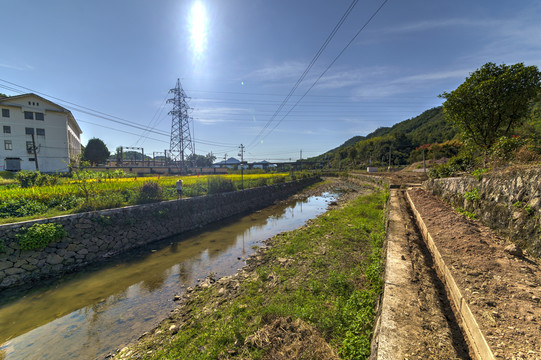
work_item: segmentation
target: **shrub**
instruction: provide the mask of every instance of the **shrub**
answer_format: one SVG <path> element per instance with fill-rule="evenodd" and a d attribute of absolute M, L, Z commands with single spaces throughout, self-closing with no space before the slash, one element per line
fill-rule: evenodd
<path fill-rule="evenodd" d="M 69 210 L 75 208 L 80 205 L 81 199 L 77 197 L 74 195 L 64 195 L 62 196 L 54 197 L 49 201 L 48 206 L 50 208 L 55 208 L 55 207 L 62 211 L 67 210 Z"/>
<path fill-rule="evenodd" d="M 278 184 L 283 183 L 285 182 L 285 178 L 281 176 L 275 176 L 277 177 L 272 177 L 271 180 L 271 184 Z"/>
<path fill-rule="evenodd" d="M 210 177 L 208 183 L 208 194 L 212 194 L 228 192 L 236 191 L 236 189 L 235 185 L 231 179 L 227 179 L 220 177 Z"/>
<path fill-rule="evenodd" d="M 28 228 L 24 229 L 15 236 L 18 238 L 21 249 L 26 250 L 32 250 L 43 249 L 49 244 L 66 236 L 67 234 L 61 224 L 53 223 L 48 223 L 44 224 L 35 224 Z"/>
<path fill-rule="evenodd" d="M 266 186 L 267 184 L 267 178 L 258 178 L 257 180 L 256 178 L 255 185 L 257 187 Z"/>
<path fill-rule="evenodd" d="M 137 203 L 141 204 L 143 203 L 147 203 L 161 201 L 163 198 L 163 192 L 161 186 L 157 182 L 153 181 L 147 181 L 142 184 L 139 188 L 139 195 L 137 199 Z"/>
<path fill-rule="evenodd" d="M 472 176 L 473 176 L 479 181 L 481 181 L 484 174 L 490 170 L 484 168 L 480 168 L 478 169 L 477 169 L 472 172 Z"/>
<path fill-rule="evenodd" d="M 16 178 L 19 183 L 21 187 L 26 188 L 31 187 L 35 185 L 40 175 L 41 174 L 37 171 L 32 171 L 22 170 L 17 173 Z"/>
<path fill-rule="evenodd" d="M 49 209 L 45 205 L 37 201 L 28 199 L 21 199 L 23 198 L 15 199 L 12 198 L 0 203 L 0 218 L 19 217 L 30 216 L 40 214 L 45 212 Z"/>
<path fill-rule="evenodd" d="M 510 137 L 503 136 L 498 138 L 496 142 L 491 149 L 491 155 L 494 160 L 504 161 L 508 161 L 514 158 L 516 152 L 521 148 L 526 145 L 530 143 L 529 139 L 522 138 L 518 136 L 514 136 Z"/>
<path fill-rule="evenodd" d="M 467 172 L 471 171 L 476 167 L 477 163 L 476 159 L 468 152 L 464 152 L 452 158 L 445 164 L 441 164 L 433 167 L 429 172 L 429 177 L 434 178 L 448 177 L 460 172 Z"/>
<path fill-rule="evenodd" d="M 473 202 L 480 200 L 480 194 L 478 189 L 476 188 L 475 187 L 472 191 L 466 192 L 465 191 L 464 198 L 466 199 Z"/>
<path fill-rule="evenodd" d="M 184 186 L 183 193 L 183 194 L 189 197 L 193 197 L 203 195 L 205 194 L 207 190 L 204 186 L 202 182 L 197 181 L 197 182 L 193 184 L 190 186 Z"/>
<path fill-rule="evenodd" d="M 43 174 L 38 171 L 33 171 L 21 170 L 16 174 L 16 178 L 19 183 L 21 187 L 26 188 L 34 186 L 47 186 L 54 185 L 58 184 L 59 180 L 57 176 Z"/>

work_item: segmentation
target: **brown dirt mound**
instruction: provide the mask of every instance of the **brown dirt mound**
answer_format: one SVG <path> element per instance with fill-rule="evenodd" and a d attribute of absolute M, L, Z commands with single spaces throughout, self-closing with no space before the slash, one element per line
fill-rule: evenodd
<path fill-rule="evenodd" d="M 245 343 L 250 346 L 266 349 L 267 353 L 263 359 L 270 360 L 309 359 L 320 360 L 336 360 L 340 359 L 334 351 L 318 332 L 310 325 L 299 319 L 294 320 L 290 317 L 276 319 L 269 324 L 261 328 L 255 333 L 246 338 Z"/>

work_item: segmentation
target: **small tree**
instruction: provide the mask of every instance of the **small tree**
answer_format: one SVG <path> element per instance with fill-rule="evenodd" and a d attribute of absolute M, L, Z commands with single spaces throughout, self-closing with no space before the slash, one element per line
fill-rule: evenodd
<path fill-rule="evenodd" d="M 489 62 L 474 72 L 455 90 L 449 93 L 445 92 L 439 96 L 446 99 L 443 105 L 443 110 L 446 118 L 452 122 L 462 131 L 464 138 L 488 152 L 500 136 L 509 136 L 516 125 L 517 127 L 528 113 L 531 102 L 541 89 L 541 74 L 536 66 L 526 66 L 522 63 L 508 66 L 504 64 L 499 66 Z"/>
<path fill-rule="evenodd" d="M 84 150 L 83 156 L 83 160 L 88 161 L 93 165 L 100 163 L 104 163 L 108 159 L 110 155 L 109 151 L 107 147 L 103 141 L 97 138 L 91 138 L 88 142 Z"/>

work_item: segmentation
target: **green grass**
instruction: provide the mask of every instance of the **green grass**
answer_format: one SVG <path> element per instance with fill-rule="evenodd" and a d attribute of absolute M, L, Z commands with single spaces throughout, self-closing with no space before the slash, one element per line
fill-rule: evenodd
<path fill-rule="evenodd" d="M 227 302 L 217 294 L 219 286 L 199 291 L 188 306 L 191 310 L 189 320 L 184 323 L 172 340 L 159 347 L 147 344 L 145 349 L 140 351 L 149 359 L 208 359 L 231 358 L 262 359 L 265 350 L 243 344 L 245 339 L 266 324 L 279 317 L 299 318 L 317 328 L 328 343 L 345 359 L 367 359 L 370 354 L 370 344 L 377 300 L 382 290 L 382 244 L 385 236 L 384 219 L 384 207 L 388 194 L 380 192 L 358 198 L 342 209 L 333 210 L 310 222 L 310 226 L 274 237 L 272 246 L 265 254 L 265 265 L 259 267 L 251 277 L 241 283 L 236 297 Z M 287 259 L 286 266 L 276 259 Z M 152 355 L 147 354 L 149 347 L 154 349 Z M 167 333 L 167 323 L 163 331 Z M 236 351 L 231 355 L 231 348 Z"/>

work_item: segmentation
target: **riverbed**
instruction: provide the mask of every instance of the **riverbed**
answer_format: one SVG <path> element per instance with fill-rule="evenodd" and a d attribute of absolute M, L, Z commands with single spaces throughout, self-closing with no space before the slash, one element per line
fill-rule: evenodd
<path fill-rule="evenodd" d="M 119 259 L 101 265 L 24 292 L 4 292 L 0 305 L 0 359 L 83 359 L 102 358 L 153 328 L 175 308 L 174 296 L 182 294 L 187 287 L 193 286 L 208 275 L 219 277 L 233 274 L 244 265 L 245 261 L 264 240 L 281 232 L 295 229 L 325 211 L 329 202 L 335 200 L 336 194 L 325 193 L 319 196 L 313 196 L 300 200 L 287 201 L 246 216 L 233 218 L 198 231 L 167 239 L 124 255 Z"/>

